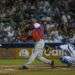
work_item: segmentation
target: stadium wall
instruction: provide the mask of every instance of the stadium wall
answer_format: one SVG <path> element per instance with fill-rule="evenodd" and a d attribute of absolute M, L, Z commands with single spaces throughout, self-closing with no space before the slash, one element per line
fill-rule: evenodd
<path fill-rule="evenodd" d="M 29 53 L 29 57 L 31 55 L 32 51 L 33 48 L 0 48 L 0 58 L 26 58 L 25 50 L 27 50 Z M 58 58 L 60 56 L 64 55 L 65 53 L 59 50 L 56 50 L 50 48 L 50 47 L 47 49 L 45 49 L 43 55 L 48 58 Z"/>

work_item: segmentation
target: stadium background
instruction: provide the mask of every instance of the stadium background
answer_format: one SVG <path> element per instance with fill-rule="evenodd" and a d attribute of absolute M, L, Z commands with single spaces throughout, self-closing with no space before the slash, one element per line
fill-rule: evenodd
<path fill-rule="evenodd" d="M 30 55 L 31 53 L 33 48 L 0 48 L 0 58 L 24 58 L 24 59 L 26 58 L 22 55 L 20 55 L 20 52 L 24 50 L 23 49 L 29 50 L 28 51 Z M 45 49 L 44 53 L 44 57 L 45 56 L 48 58 L 55 57 L 56 58 L 65 54 L 64 53 L 63 51 L 55 50 L 49 47 L 50 48 Z"/>
<path fill-rule="evenodd" d="M 23 56 L 19 56 L 19 53 L 22 50 L 22 47 L 19 48 L 17 47 L 16 48 L 14 47 L 13 49 L 12 47 L 8 47 L 8 46 L 1 47 L 1 44 L 3 46 L 2 44 L 7 44 L 7 41 L 10 44 L 12 42 L 14 43 L 15 40 L 16 40 L 17 43 L 16 37 L 15 40 L 11 40 L 11 38 L 9 38 L 10 40 L 8 40 L 7 36 L 6 36 L 7 34 L 2 31 L 1 31 L 2 26 L 3 28 L 6 28 L 10 26 L 13 28 L 13 30 L 16 30 L 16 35 L 19 30 L 21 33 L 26 34 L 24 37 L 25 39 L 22 39 L 22 41 L 24 41 L 25 42 L 26 41 L 27 34 L 26 34 L 27 33 L 27 30 L 30 30 L 28 29 L 28 26 L 30 26 L 29 23 L 31 23 L 31 20 L 30 19 L 33 17 L 33 18 L 37 18 L 40 21 L 40 20 L 47 21 L 49 22 L 50 20 L 49 16 L 51 16 L 53 20 L 52 20 L 51 24 L 54 24 L 55 21 L 55 25 L 57 25 L 58 24 L 59 26 L 57 27 L 57 30 L 59 30 L 62 33 L 62 35 L 65 35 L 67 37 L 68 36 L 68 37 L 71 37 L 71 35 L 75 33 L 75 25 L 74 25 L 75 23 L 74 22 L 75 21 L 75 10 L 74 9 L 75 9 L 75 4 L 74 4 L 74 0 L 70 0 L 70 2 L 68 2 L 69 0 L 49 0 L 50 6 L 52 11 L 50 12 L 51 15 L 49 15 L 49 13 L 47 12 L 42 13 L 41 15 L 39 15 L 40 13 L 39 12 L 36 14 L 34 13 L 35 10 L 37 12 L 36 9 L 33 9 L 32 10 L 30 9 L 30 10 L 28 10 L 27 9 L 25 10 L 25 9 L 22 9 L 24 7 L 22 6 L 23 4 L 26 0 L 0 0 L 0 9 L 1 11 L 0 11 L 0 35 L 2 35 L 2 36 L 0 36 L 0 46 L 1 48 L 0 48 L 0 65 L 13 65 L 16 64 L 16 65 L 24 64 L 25 63 L 25 60 L 28 60 L 24 58 Z M 46 56 L 47 58 L 50 58 L 53 59 L 54 58 L 56 64 L 61 64 L 62 65 L 59 61 L 59 60 L 57 60 L 59 58 L 60 55 L 64 55 L 64 53 L 60 51 L 54 50 L 53 48 L 49 47 L 46 50 L 48 51 L 44 53 L 44 56 Z M 68 24 L 68 26 L 64 25 L 64 27 L 62 27 L 62 25 L 59 24 L 65 24 L 59 20 L 61 19 L 61 16 L 59 15 L 61 11 L 64 11 L 65 12 L 65 14 L 70 14 L 72 18 L 70 19 L 70 23 L 68 21 L 67 24 Z M 64 75 L 67 75 L 68 73 L 67 71 L 65 71 L 65 74 L 64 71 L 62 72 L 62 70 L 59 70 L 60 73 L 57 72 L 54 69 L 53 72 L 51 72 L 52 70 L 50 72 L 49 71 L 44 73 L 45 73 L 50 75 L 50 72 L 54 75 L 56 73 L 57 73 L 57 75 L 59 74 L 63 74 L 64 73 Z M 35 2 L 37 4 L 37 1 L 40 1 L 40 0 L 35 0 L 35 1 L 34 0 L 27 0 L 27 1 L 32 2 L 33 5 L 35 5 Z M 52 12 L 58 12 L 56 10 L 54 10 L 56 6 L 60 9 L 63 9 L 59 11 L 58 14 Z M 70 75 L 74 75 L 74 71 L 71 71 L 70 69 L 69 73 Z M 32 48 L 25 48 L 26 49 L 29 50 L 30 53 L 31 54 Z M 67 7 L 65 6 L 65 4 L 69 3 L 69 6 Z M 40 62 L 39 62 L 38 63 L 35 61 L 35 63 L 34 64 L 40 64 Z M 27 39 L 27 41 L 30 40 L 31 38 Z M 64 1 L 67 2 L 67 3 L 64 4 Z M 5 37 L 7 38 L 7 40 L 6 39 L 3 39 Z M 42 18 L 43 15 L 45 18 Z M 37 75 L 39 72 L 36 72 Z M 28 12 L 33 11 L 31 13 Z M 19 75 L 18 73 L 14 75 L 17 75 L 18 74 Z M 22 71 L 21 74 L 23 74 Z M 39 15 L 39 17 L 37 15 Z M 58 16 L 56 16 L 57 14 Z M 11 60 L 10 58 L 12 58 Z M 26 74 L 26 72 L 24 74 Z M 13 75 L 13 73 L 11 75 Z M 35 74 L 34 72 L 33 74 Z M 43 73 L 41 73 L 42 75 Z M 30 8 L 30 7 L 27 7 Z M 31 74 L 32 72 L 30 73 Z M 24 13 L 24 12 L 26 12 Z M 44 14 L 42 15 L 42 14 Z M 55 29 L 53 28 L 53 29 Z M 19 37 L 17 36 L 17 37 Z M 15 58 L 13 59 L 13 58 Z M 10 75 L 10 73 L 9 74 Z M 44 1 L 44 0 L 43 0 Z M 34 4 L 33 3 L 34 3 Z M 38 7 L 38 6 L 37 7 Z M 60 8 L 59 7 L 60 7 Z M 16 9 L 17 9 L 17 10 Z M 48 10 L 48 9 L 47 9 Z M 16 10 L 16 11 L 15 10 Z M 26 10 L 27 10 L 27 11 Z M 11 13 L 10 13 L 11 12 Z M 69 12 L 69 13 L 68 13 Z M 47 14 L 47 15 L 46 15 Z M 59 16 L 59 17 L 58 17 Z M 63 29 L 62 29 L 63 28 Z M 65 28 L 65 29 L 64 29 Z M 49 31 L 50 32 L 50 31 Z M 23 48 L 24 48 L 24 47 Z M 53 51 L 52 50 L 53 50 Z M 51 51 L 52 51 L 52 52 Z M 22 58 L 23 58 L 23 59 Z M 42 71 L 41 71 L 42 72 Z M 44 71 L 43 72 L 44 72 Z M 54 74 L 53 73 L 54 73 Z"/>
<path fill-rule="evenodd" d="M 27 38 L 29 33 L 27 33 L 27 32 L 32 29 L 31 28 L 30 23 L 31 25 L 31 19 L 35 18 L 38 19 L 39 22 L 44 22 L 42 23 L 43 25 L 46 21 L 47 26 L 49 24 L 51 24 L 49 25 L 54 24 L 54 28 L 48 28 L 45 33 L 46 36 L 51 34 L 51 31 L 55 30 L 59 31 L 60 34 L 64 36 L 69 38 L 72 37 L 75 32 L 74 17 L 74 0 L 40 0 L 42 1 L 38 0 L 39 1 L 35 0 L 34 1 L 32 0 L 25 0 L 27 1 L 21 0 L 4 0 L 0 2 L 1 7 L 0 8 L 1 12 L 0 13 L 0 44 L 5 44 L 9 43 L 9 44 L 13 43 L 14 45 L 15 41 L 17 43 L 21 42 L 21 43 L 25 42 L 24 43 L 28 41 L 31 41 L 31 38 L 25 39 Z M 14 55 L 14 57 L 20 56 L 18 54 L 19 50 L 20 50 L 22 49 L 15 47 L 17 48 L 14 48 L 10 47 L 12 48 L 7 49 L 9 48 L 0 48 L 0 55 L 1 53 L 0 59 L 2 56 L 6 57 L 10 57 Z M 62 15 L 63 11 L 66 16 L 69 15 L 71 16 L 71 19 L 66 19 L 68 20 L 67 23 L 64 23 L 61 18 L 62 18 Z M 12 37 L 6 35 L 8 35 L 8 29 L 11 29 L 9 30 L 13 32 L 11 33 L 14 33 Z M 37 13 L 37 9 L 38 7 L 38 11 Z M 58 56 L 61 55 L 60 53 Z M 44 4 L 44 8 L 43 6 Z M 58 7 L 58 11 L 57 9 Z M 57 29 L 54 29 L 55 28 Z"/>

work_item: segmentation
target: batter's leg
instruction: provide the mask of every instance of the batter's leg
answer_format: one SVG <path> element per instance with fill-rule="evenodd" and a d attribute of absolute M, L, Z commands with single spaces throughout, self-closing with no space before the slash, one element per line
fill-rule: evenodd
<path fill-rule="evenodd" d="M 44 57 L 38 57 L 39 60 L 45 63 L 50 64 L 51 64 L 51 60 L 49 60 Z"/>
<path fill-rule="evenodd" d="M 54 67 L 54 61 L 53 60 L 45 59 L 47 58 L 40 56 L 42 57 L 37 57 L 39 60 L 47 64 L 49 64 L 53 69 Z"/>
<path fill-rule="evenodd" d="M 34 61 L 38 54 L 38 51 L 34 51 L 31 55 L 27 63 L 25 64 L 28 65 L 29 65 Z"/>
<path fill-rule="evenodd" d="M 38 51 L 33 50 L 33 51 L 27 63 L 23 65 L 22 65 L 21 69 L 28 69 L 30 64 L 34 61 L 38 54 Z"/>

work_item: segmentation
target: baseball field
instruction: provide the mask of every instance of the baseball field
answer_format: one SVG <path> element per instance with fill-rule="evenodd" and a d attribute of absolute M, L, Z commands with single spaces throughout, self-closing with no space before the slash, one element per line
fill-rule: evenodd
<path fill-rule="evenodd" d="M 32 66 L 31 64 L 28 70 L 20 70 L 19 67 L 26 63 L 27 60 L 23 59 L 0 59 L 0 75 L 75 75 L 75 68 L 73 67 L 69 67 L 71 68 L 64 67 L 67 66 L 63 64 L 58 60 L 54 59 L 55 63 L 55 68 L 51 68 L 49 65 L 45 64 L 42 63 L 42 62 L 35 60 L 35 62 L 33 62 Z"/>

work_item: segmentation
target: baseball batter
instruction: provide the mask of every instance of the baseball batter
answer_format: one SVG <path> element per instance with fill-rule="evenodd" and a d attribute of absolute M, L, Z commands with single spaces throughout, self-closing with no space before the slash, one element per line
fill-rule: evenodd
<path fill-rule="evenodd" d="M 35 42 L 36 42 L 35 45 L 35 46 L 30 57 L 28 61 L 25 65 L 22 66 L 22 69 L 28 69 L 28 67 L 36 58 L 43 62 L 48 64 L 51 65 L 52 68 L 54 65 L 54 61 L 46 59 L 46 58 L 42 56 L 44 49 L 43 49 L 45 44 L 44 37 L 44 30 L 42 29 L 40 24 L 35 21 L 33 21 L 34 29 L 32 31 L 32 37 Z"/>

